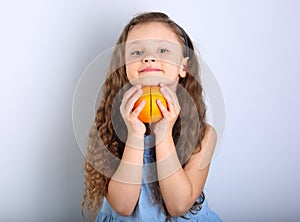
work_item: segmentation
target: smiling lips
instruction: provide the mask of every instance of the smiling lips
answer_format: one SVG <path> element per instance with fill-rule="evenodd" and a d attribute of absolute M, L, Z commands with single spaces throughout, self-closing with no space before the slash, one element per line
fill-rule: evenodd
<path fill-rule="evenodd" d="M 163 71 L 161 69 L 150 67 L 148 67 L 139 71 L 140 73 L 143 72 L 158 72 Z"/>

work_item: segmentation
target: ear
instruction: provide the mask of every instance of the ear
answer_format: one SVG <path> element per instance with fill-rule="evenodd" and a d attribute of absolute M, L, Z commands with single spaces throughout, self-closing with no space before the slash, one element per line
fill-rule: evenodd
<path fill-rule="evenodd" d="M 179 76 L 182 78 L 185 78 L 186 76 L 186 72 L 185 68 L 187 65 L 189 57 L 186 57 L 182 59 L 181 64 L 182 64 L 179 72 Z"/>

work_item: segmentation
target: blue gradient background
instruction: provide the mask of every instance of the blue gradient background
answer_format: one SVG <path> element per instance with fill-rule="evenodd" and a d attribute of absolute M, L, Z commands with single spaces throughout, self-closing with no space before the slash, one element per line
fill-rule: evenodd
<path fill-rule="evenodd" d="M 72 101 L 75 88 L 80 76 L 84 69 L 98 54 L 114 45 L 123 27 L 135 13 L 143 11 L 158 10 L 167 13 L 186 30 L 197 44 L 202 57 L 212 70 L 222 90 L 226 108 L 226 127 L 221 149 L 212 164 L 206 187 L 206 191 L 210 206 L 226 221 L 300 221 L 300 192 L 299 155 L 300 94 L 298 87 L 300 70 L 299 66 L 300 38 L 300 2 L 295 0 L 279 1 L 264 0 L 240 1 L 236 0 L 220 1 L 115 1 L 56 1 L 8 1 L 0 3 L 0 63 L 1 67 L 0 84 L 1 108 L 0 123 L 1 147 L 0 164 L 0 221 L 81 221 L 80 206 L 83 193 L 83 157 L 76 143 L 72 127 Z"/>

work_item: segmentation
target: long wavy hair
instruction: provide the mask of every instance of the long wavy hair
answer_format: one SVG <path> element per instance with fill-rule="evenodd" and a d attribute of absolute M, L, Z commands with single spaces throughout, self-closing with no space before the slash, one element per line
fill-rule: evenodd
<path fill-rule="evenodd" d="M 124 135 L 118 135 L 114 128 L 113 119 L 124 127 L 124 123 L 118 110 L 113 110 L 113 103 L 119 108 L 122 99 L 116 99 L 118 94 L 122 95 L 130 85 L 126 74 L 124 52 L 123 47 L 116 47 L 113 52 L 109 68 L 102 91 L 103 95 L 93 124 L 89 134 L 89 141 L 85 158 L 85 190 L 82 202 L 81 212 L 84 219 L 84 208 L 86 205 L 90 219 L 95 221 L 95 215 L 98 211 L 107 192 L 110 180 L 118 166 L 124 150 L 125 144 L 120 137 L 126 137 L 128 131 L 124 130 Z M 192 41 L 182 28 L 169 18 L 166 14 L 159 12 L 147 12 L 136 16 L 125 26 L 117 42 L 117 45 L 126 43 L 128 33 L 137 25 L 149 22 L 159 22 L 167 25 L 178 37 L 178 39 L 183 46 L 183 51 L 189 50 L 189 58 L 188 63 L 185 68 L 187 77 L 179 79 L 179 83 L 176 91 L 181 108 L 180 114 L 173 128 L 172 134 L 178 156 L 183 168 L 191 154 L 201 151 L 201 142 L 205 134 L 206 128 L 205 116 L 206 112 L 206 107 L 203 98 L 203 90 L 200 82 L 198 57 L 194 51 L 194 47 Z M 152 203 L 159 205 L 166 216 L 166 220 L 171 219 L 169 214 L 162 198 L 157 180 L 149 184 L 152 195 Z M 202 191 L 200 202 L 195 202 L 189 211 L 194 214 L 200 209 L 205 197 Z"/>

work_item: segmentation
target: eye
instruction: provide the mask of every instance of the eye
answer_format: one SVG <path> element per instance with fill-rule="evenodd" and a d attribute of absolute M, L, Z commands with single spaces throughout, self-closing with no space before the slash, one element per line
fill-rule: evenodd
<path fill-rule="evenodd" d="M 135 55 L 138 56 L 143 54 L 144 52 L 140 50 L 137 50 L 133 52 L 132 51 L 131 55 Z"/>
<path fill-rule="evenodd" d="M 158 49 L 158 53 L 162 53 L 163 54 L 169 52 L 169 50 L 165 48 L 161 48 L 163 49 Z"/>

